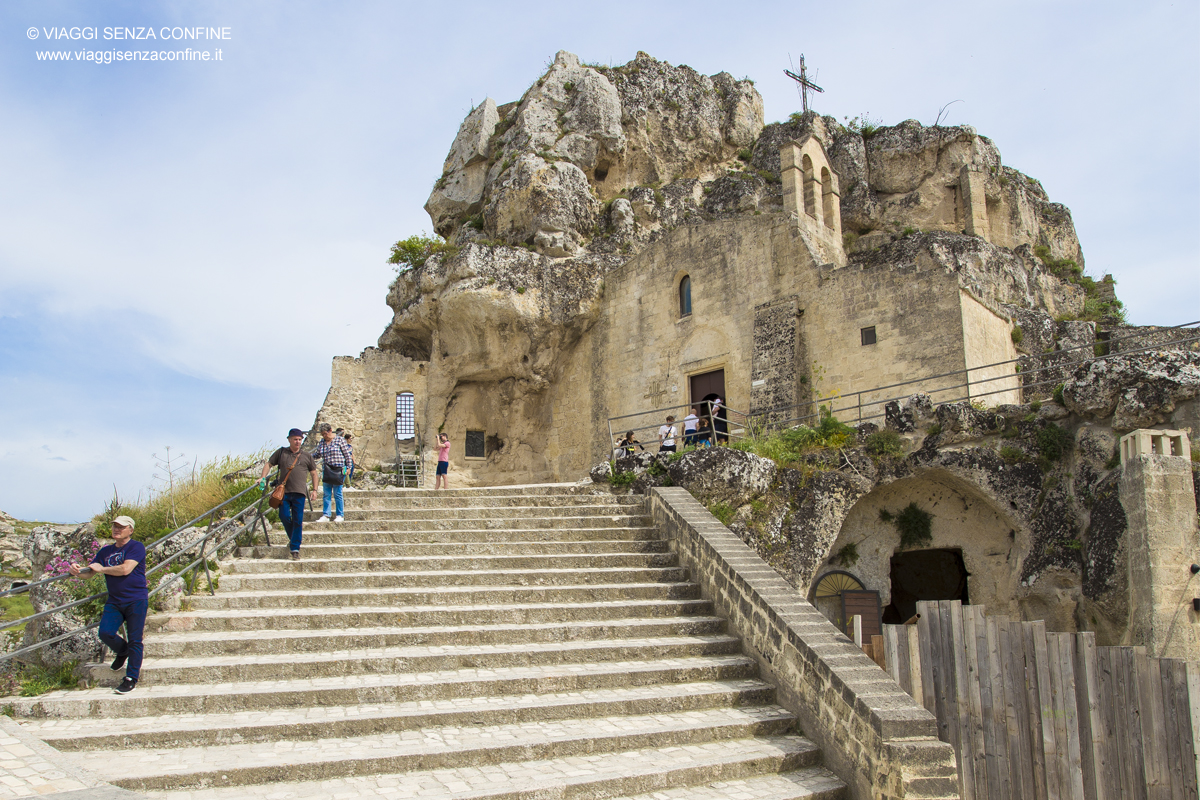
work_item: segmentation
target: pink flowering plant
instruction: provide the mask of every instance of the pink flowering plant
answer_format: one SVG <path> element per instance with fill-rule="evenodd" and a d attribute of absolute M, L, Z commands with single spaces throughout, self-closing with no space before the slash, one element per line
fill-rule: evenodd
<path fill-rule="evenodd" d="M 90 576 L 69 577 L 46 587 L 47 594 L 56 605 L 72 602 L 105 591 L 105 584 L 102 576 L 92 575 Z M 43 576 L 47 578 L 68 573 L 69 566 L 74 563 L 85 566 L 91 563 L 102 546 L 93 536 L 83 540 L 78 548 L 53 558 L 45 565 Z M 103 606 L 103 600 L 96 600 L 70 610 L 74 615 L 82 619 L 90 619 L 99 614 Z"/>

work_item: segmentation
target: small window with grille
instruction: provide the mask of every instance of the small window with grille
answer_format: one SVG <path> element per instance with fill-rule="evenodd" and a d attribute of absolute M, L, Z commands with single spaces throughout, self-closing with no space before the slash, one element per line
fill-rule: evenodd
<path fill-rule="evenodd" d="M 397 394 L 396 405 L 396 439 L 401 440 L 409 440 L 415 438 L 415 400 L 413 392 L 402 392 Z"/>
<path fill-rule="evenodd" d="M 861 343 L 863 346 L 872 345 L 877 342 L 876 333 L 876 328 L 873 326 L 862 328 L 860 332 L 861 338 Z"/>
<path fill-rule="evenodd" d="M 465 434 L 465 441 L 464 454 L 466 458 L 477 458 L 481 459 L 485 458 L 485 432 L 481 430 L 467 430 Z"/>

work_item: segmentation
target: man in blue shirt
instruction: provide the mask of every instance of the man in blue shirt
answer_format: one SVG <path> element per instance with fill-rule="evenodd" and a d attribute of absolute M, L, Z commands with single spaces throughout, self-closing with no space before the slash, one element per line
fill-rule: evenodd
<path fill-rule="evenodd" d="M 132 539 L 135 521 L 126 515 L 115 517 L 112 523 L 113 544 L 101 548 L 87 567 L 75 564 L 69 566 L 70 574 L 78 576 L 86 570 L 105 576 L 108 595 L 103 611 L 98 636 L 116 655 L 110 667 L 115 672 L 126 666 L 125 677 L 114 692 L 125 695 L 133 690 L 138 680 L 143 656 L 143 631 L 148 609 L 148 587 L 145 571 L 146 550 L 143 544 Z M 117 633 L 124 623 L 128 642 Z"/>

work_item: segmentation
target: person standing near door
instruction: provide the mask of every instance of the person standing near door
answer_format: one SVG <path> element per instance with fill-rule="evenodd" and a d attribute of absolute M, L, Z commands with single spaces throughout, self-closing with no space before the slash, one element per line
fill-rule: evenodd
<path fill-rule="evenodd" d="M 674 423 L 675 418 L 670 415 L 666 417 L 666 423 L 660 427 L 658 432 L 660 443 L 660 452 L 676 452 L 676 446 L 675 442 L 676 430 Z"/>

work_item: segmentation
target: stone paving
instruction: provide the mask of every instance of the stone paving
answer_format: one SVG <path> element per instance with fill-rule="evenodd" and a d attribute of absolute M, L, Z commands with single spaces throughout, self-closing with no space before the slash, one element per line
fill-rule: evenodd
<path fill-rule="evenodd" d="M 0 715 L 0 798 L 51 798 L 55 800 L 134 800 L 142 795 L 108 784 L 80 767 L 27 731 L 9 717 Z"/>
<path fill-rule="evenodd" d="M 151 617 L 142 680 L 131 696 L 114 696 L 107 668 L 94 669 L 99 688 L 51 693 L 14 702 L 24 737 L 36 736 L 63 751 L 44 763 L 62 765 L 64 782 L 86 776 L 93 784 L 61 789 L 121 792 L 101 781 L 171 800 L 347 798 L 473 798 L 495 800 L 608 797 L 632 800 L 842 800 L 846 786 L 822 767 L 819 749 L 794 732 L 795 717 L 774 703 L 774 690 L 757 678 L 758 670 L 648 524 L 640 499 L 589 496 L 568 487 L 507 488 L 494 490 L 357 492 L 348 496 L 347 523 L 310 526 L 299 562 L 283 558 L 276 547 L 246 548 L 223 567 L 222 593 L 192 599 L 190 611 Z"/>

